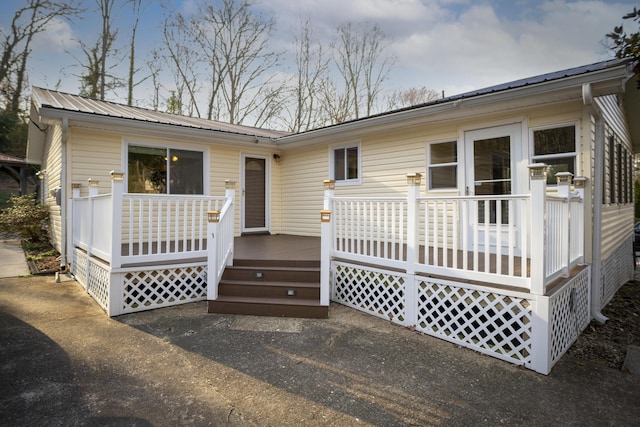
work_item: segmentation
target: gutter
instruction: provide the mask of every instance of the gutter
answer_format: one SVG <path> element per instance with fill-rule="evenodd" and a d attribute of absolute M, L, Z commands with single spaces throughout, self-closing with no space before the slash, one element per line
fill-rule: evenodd
<path fill-rule="evenodd" d="M 60 264 L 62 271 L 66 271 L 67 263 L 67 249 L 68 243 L 67 228 L 68 224 L 67 211 L 67 176 L 68 172 L 67 165 L 67 149 L 68 127 L 69 126 L 67 117 L 62 117 L 62 124 L 61 147 L 61 180 L 60 189 L 61 193 L 60 197 L 61 223 L 61 259 Z"/>
<path fill-rule="evenodd" d="M 594 170 L 593 217 L 592 254 L 591 302 L 591 317 L 603 325 L 609 319 L 601 313 L 601 285 L 603 281 L 602 272 L 602 255 L 601 251 L 602 227 L 602 204 L 604 188 L 604 126 L 602 113 L 599 108 L 593 101 L 590 82 L 582 85 L 583 102 L 588 112 L 596 119 L 595 137 Z"/>

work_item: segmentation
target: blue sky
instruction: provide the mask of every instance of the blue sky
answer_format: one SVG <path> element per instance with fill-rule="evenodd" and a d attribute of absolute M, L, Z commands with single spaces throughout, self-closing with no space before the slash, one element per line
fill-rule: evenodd
<path fill-rule="evenodd" d="M 390 39 L 389 51 L 397 57 L 396 65 L 385 86 L 394 89 L 424 86 L 450 95 L 525 77 L 608 59 L 613 55 L 603 47 L 604 35 L 622 22 L 622 16 L 640 4 L 635 0 L 605 1 L 453 0 L 255 0 L 256 7 L 276 17 L 278 30 L 273 41 L 274 47 L 291 50 L 294 29 L 301 19 L 310 18 L 320 39 L 328 44 L 338 25 L 343 22 L 368 20 L 378 22 Z M 29 69 L 30 84 L 75 93 L 79 91 L 77 58 L 83 58 L 77 40 L 93 44 L 101 28 L 94 0 L 81 0 L 83 7 L 87 9 L 83 18 L 70 22 L 58 21 L 35 41 Z M 138 31 L 138 53 L 142 60 L 159 40 L 165 10 L 160 5 L 160 0 L 143 0 L 143 12 Z M 115 11 L 114 15 L 119 34 L 117 45 L 124 49 L 131 31 L 132 17 L 131 6 L 122 6 Z M 21 0 L 4 0 L 0 6 L 0 28 L 6 28 Z M 180 1 L 168 1 L 169 6 L 185 11 L 192 10 L 194 0 Z M 123 102 L 125 93 L 110 95 L 111 100 Z M 144 98 L 150 89 L 141 88 L 136 97 Z M 168 77 L 165 85 L 172 85 Z"/>

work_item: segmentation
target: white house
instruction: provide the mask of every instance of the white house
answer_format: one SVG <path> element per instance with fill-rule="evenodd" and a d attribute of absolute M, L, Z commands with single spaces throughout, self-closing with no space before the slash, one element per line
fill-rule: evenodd
<path fill-rule="evenodd" d="M 53 242 L 64 256 L 63 262 L 110 316 L 207 298 L 210 311 L 324 317 L 332 300 L 546 374 L 592 319 L 603 320 L 600 310 L 633 274 L 633 154 L 640 140 L 638 77 L 630 60 L 613 60 L 525 79 L 382 114 L 296 134 L 233 125 L 151 111 L 34 87 L 27 161 L 41 164 L 47 204 L 51 205 Z M 280 243 L 288 252 L 277 266 L 269 264 Z M 245 250 L 262 256 L 240 260 L 237 255 Z M 312 260 L 293 258 L 310 249 Z M 274 288 L 275 295 L 259 289 L 256 283 Z"/>

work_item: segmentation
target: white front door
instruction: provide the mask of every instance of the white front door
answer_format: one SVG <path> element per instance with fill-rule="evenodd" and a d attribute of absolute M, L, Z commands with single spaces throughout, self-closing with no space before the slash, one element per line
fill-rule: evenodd
<path fill-rule="evenodd" d="M 465 132 L 465 148 L 466 156 L 465 181 L 465 194 L 472 196 L 494 196 L 514 194 L 516 188 L 517 172 L 517 160 L 520 156 L 521 150 L 521 124 L 514 124 L 469 131 Z M 516 212 L 510 212 L 508 201 L 487 200 L 489 201 L 478 200 L 476 205 L 469 214 L 469 222 L 467 230 L 471 247 L 477 239 L 478 246 L 485 251 L 486 234 L 488 229 L 489 250 L 493 252 L 498 240 L 503 249 L 508 247 L 507 225 L 517 217 Z M 516 241 L 510 244 L 517 246 Z"/>
<path fill-rule="evenodd" d="M 269 227 L 268 220 L 269 194 L 267 185 L 268 181 L 269 157 L 257 155 L 242 155 L 242 213 L 241 217 L 243 233 L 252 233 L 268 231 Z"/>

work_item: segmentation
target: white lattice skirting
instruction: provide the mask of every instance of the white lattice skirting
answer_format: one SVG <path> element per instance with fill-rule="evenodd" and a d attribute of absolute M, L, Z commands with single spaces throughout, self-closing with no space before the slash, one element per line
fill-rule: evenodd
<path fill-rule="evenodd" d="M 117 274 L 118 278 L 121 282 L 122 294 L 122 314 L 153 309 L 198 301 L 206 299 L 206 281 L 207 263 L 199 263 L 179 266 L 122 272 Z"/>
<path fill-rule="evenodd" d="M 551 328 L 550 369 L 570 347 L 580 334 L 588 325 L 590 321 L 590 299 L 589 295 L 590 291 L 590 268 L 585 268 L 560 289 L 549 297 L 551 319 L 550 324 Z"/>
<path fill-rule="evenodd" d="M 586 268 L 551 296 L 534 296 L 530 294 L 472 285 L 446 280 L 416 276 L 359 265 L 332 261 L 332 299 L 339 303 L 404 326 L 415 326 L 417 330 L 497 358 L 547 374 L 589 322 L 589 304 L 590 268 Z M 548 306 L 547 321 L 538 323 L 542 329 L 537 333 L 549 337 L 540 341 L 548 344 L 535 346 L 534 341 L 534 308 Z M 534 363 L 534 352 L 541 352 L 542 356 Z"/>
<path fill-rule="evenodd" d="M 110 316 L 182 304 L 206 299 L 206 285 L 207 263 L 198 263 L 170 266 L 155 266 L 144 269 L 140 268 L 115 271 L 111 271 L 109 265 L 97 259 L 87 256 L 86 252 L 75 248 L 72 262 L 71 271 L 75 278 Z"/>

